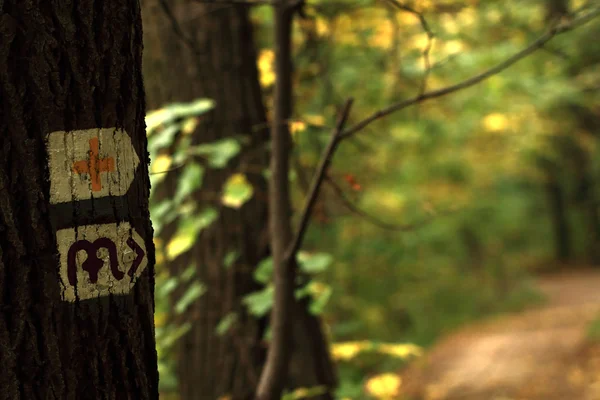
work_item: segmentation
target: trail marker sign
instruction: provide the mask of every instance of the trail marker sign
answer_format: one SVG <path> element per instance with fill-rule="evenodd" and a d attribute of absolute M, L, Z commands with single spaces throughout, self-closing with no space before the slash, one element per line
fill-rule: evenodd
<path fill-rule="evenodd" d="M 58 131 L 48 134 L 47 148 L 49 156 L 50 188 L 50 203 L 54 204 L 79 201 L 110 196 L 121 196 L 126 193 L 134 178 L 135 172 L 140 160 L 134 149 L 129 135 L 122 129 L 110 128 L 69 131 Z"/>
<path fill-rule="evenodd" d="M 111 294 L 127 294 L 133 287 L 136 281 L 147 266 L 148 260 L 144 241 L 128 222 L 107 224 L 87 225 L 57 231 L 56 235 L 60 261 L 60 277 L 62 284 L 62 300 L 72 302 L 105 296 Z"/>

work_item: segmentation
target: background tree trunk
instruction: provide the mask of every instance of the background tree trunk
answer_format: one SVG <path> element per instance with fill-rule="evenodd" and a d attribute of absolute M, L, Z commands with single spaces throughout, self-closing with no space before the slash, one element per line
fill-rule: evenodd
<path fill-rule="evenodd" d="M 254 187 L 255 196 L 239 210 L 219 206 L 219 219 L 203 232 L 191 252 L 169 264 L 171 271 L 182 271 L 197 259 L 197 276 L 208 288 L 207 293 L 191 306 L 184 318 L 193 321 L 193 328 L 180 340 L 178 348 L 178 374 L 181 399 L 197 399 L 199 395 L 211 398 L 229 394 L 235 399 L 252 398 L 264 360 L 266 347 L 263 338 L 266 327 L 266 319 L 259 321 L 248 315 L 240 301 L 246 294 L 261 288 L 254 282 L 252 274 L 257 263 L 270 255 L 267 216 L 267 184 L 262 173 L 268 166 L 268 128 L 256 64 L 256 53 L 248 7 L 241 5 L 209 5 L 187 0 L 168 1 L 167 12 L 160 0 L 143 0 L 145 43 L 144 68 L 149 104 L 155 108 L 170 102 L 190 101 L 200 97 L 216 100 L 216 108 L 204 117 L 194 135 L 193 143 L 204 143 L 238 135 L 246 136 L 250 144 L 223 170 L 207 169 L 197 201 L 206 203 L 206 193 L 219 193 L 226 179 L 234 172 L 244 172 Z M 303 303 L 297 315 L 295 339 L 297 352 L 295 373 L 289 383 L 308 386 L 334 385 L 333 369 L 318 318 L 309 315 Z M 232 311 L 239 315 L 236 324 L 227 335 L 219 336 L 214 332 L 221 319 Z M 226 269 L 222 265 L 225 254 L 236 249 L 240 254 L 232 268 Z M 175 191 L 174 179 L 166 178 L 164 188 L 156 195 L 169 196 Z M 161 236 L 166 243 L 173 230 L 165 229 Z"/>
<path fill-rule="evenodd" d="M 141 71 L 142 53 L 141 19 L 138 0 L 107 1 L 93 0 L 2 0 L 0 6 L 0 360 L 4 372 L 0 376 L 0 398 L 9 400 L 24 399 L 158 399 L 158 376 L 153 324 L 154 250 L 148 208 L 149 187 L 144 118 L 144 95 Z M 126 131 L 139 158 L 133 181 L 126 194 L 55 204 L 50 203 L 51 186 L 46 143 L 51 132 L 89 130 L 99 128 L 120 128 Z M 65 282 L 61 281 L 56 232 L 64 229 L 85 231 L 84 226 L 126 222 L 140 235 L 139 243 L 145 246 L 145 270 L 127 295 L 110 295 L 82 300 L 82 292 L 76 292 L 74 302 L 62 301 Z M 121 172 L 122 160 L 115 160 L 117 171 L 100 175 L 100 182 L 106 185 Z M 77 289 L 86 284 L 78 278 L 83 270 L 77 270 Z M 71 137 L 76 141 L 82 139 L 81 132 L 74 132 Z M 100 263 L 101 274 L 109 267 Z"/>

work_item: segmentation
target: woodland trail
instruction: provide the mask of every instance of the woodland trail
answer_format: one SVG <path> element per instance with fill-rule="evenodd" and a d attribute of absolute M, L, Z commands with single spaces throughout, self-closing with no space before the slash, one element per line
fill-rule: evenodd
<path fill-rule="evenodd" d="M 561 273 L 539 278 L 537 284 L 548 300 L 541 306 L 466 327 L 443 339 L 426 354 L 401 373 L 403 381 L 403 396 L 409 399 L 432 400 L 600 400 L 600 344 L 590 343 L 586 336 L 589 323 L 600 315 L 600 271 L 588 269 Z"/>

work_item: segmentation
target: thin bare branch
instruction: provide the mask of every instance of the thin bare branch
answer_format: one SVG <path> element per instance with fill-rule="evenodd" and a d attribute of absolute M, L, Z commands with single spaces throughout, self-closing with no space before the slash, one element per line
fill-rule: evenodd
<path fill-rule="evenodd" d="M 330 141 L 324 151 L 316 174 L 312 182 L 300 219 L 297 231 L 286 252 L 285 259 L 286 261 L 294 260 L 297 253 L 302 244 L 314 206 L 316 202 L 320 188 L 325 177 L 328 168 L 332 160 L 335 151 L 338 145 L 346 122 L 348 118 L 353 101 L 353 99 L 348 99 L 345 104 L 339 117 L 335 129 L 332 134 Z"/>
<path fill-rule="evenodd" d="M 185 35 L 178 21 L 168 3 L 168 0 L 159 0 L 159 3 L 162 9 L 170 23 L 173 31 L 184 43 L 193 52 L 197 54 L 199 53 L 199 51 L 196 46 L 196 45 L 192 39 Z"/>
<path fill-rule="evenodd" d="M 348 209 L 354 214 L 362 218 L 372 224 L 380 228 L 391 231 L 400 232 L 409 232 L 423 227 L 431 223 L 439 217 L 449 215 L 457 212 L 460 210 L 448 210 L 441 212 L 437 212 L 429 217 L 422 220 L 417 223 L 404 225 L 387 223 L 361 209 L 352 202 L 346 195 L 343 190 L 334 180 L 327 176 L 326 180 L 333 189 L 336 194 Z"/>
<path fill-rule="evenodd" d="M 427 81 L 431 71 L 431 65 L 430 54 L 435 36 L 423 14 L 415 9 L 396 0 L 382 0 L 395 8 L 412 14 L 418 18 L 422 29 L 427 35 L 428 40 L 422 55 L 423 58 L 425 71 L 422 79 L 420 92 L 421 96 L 427 90 Z"/>
<path fill-rule="evenodd" d="M 582 16 L 557 24 L 546 33 L 533 42 L 527 47 L 493 67 L 477 75 L 451 86 L 421 94 L 414 97 L 397 103 L 374 113 L 346 131 L 342 133 L 341 139 L 345 139 L 350 137 L 369 125 L 374 122 L 393 113 L 422 102 L 456 92 L 471 87 L 503 71 L 532 53 L 541 48 L 548 42 L 556 36 L 572 30 L 596 18 L 600 15 L 600 7 L 588 12 Z"/>

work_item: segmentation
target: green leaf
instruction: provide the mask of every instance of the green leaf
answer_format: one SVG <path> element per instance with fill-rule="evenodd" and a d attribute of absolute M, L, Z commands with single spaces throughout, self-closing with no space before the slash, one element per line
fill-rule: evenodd
<path fill-rule="evenodd" d="M 151 202 L 150 207 L 151 221 L 156 235 L 161 231 L 161 230 L 165 222 L 165 218 L 173 207 L 173 205 L 170 200 L 167 199 L 159 202 Z"/>
<path fill-rule="evenodd" d="M 229 207 L 237 209 L 244 205 L 246 202 L 252 198 L 254 190 L 251 184 L 247 180 L 245 175 L 238 173 L 229 177 L 225 184 L 221 200 L 223 204 Z"/>
<path fill-rule="evenodd" d="M 272 257 L 267 257 L 269 258 L 264 259 L 259 263 L 254 272 L 254 279 L 258 282 L 265 284 L 271 281 L 271 279 L 273 272 L 273 264 Z"/>
<path fill-rule="evenodd" d="M 191 329 L 191 324 L 189 321 L 170 331 L 168 335 L 166 335 L 162 341 L 163 346 L 164 350 L 169 348 L 180 338 Z"/>
<path fill-rule="evenodd" d="M 217 105 L 213 100 L 209 99 L 202 98 L 197 100 L 190 103 L 174 103 L 168 106 L 167 108 L 172 114 L 176 119 L 202 115 L 211 110 Z"/>
<path fill-rule="evenodd" d="M 194 264 L 195 265 L 191 265 L 188 267 L 186 269 L 180 276 L 181 280 L 186 282 L 192 279 L 196 274 L 196 265 Z"/>
<path fill-rule="evenodd" d="M 184 136 L 178 143 L 173 155 L 173 164 L 178 166 L 186 164 L 190 158 L 188 151 L 191 145 L 192 140 L 192 136 Z"/>
<path fill-rule="evenodd" d="M 310 253 L 302 251 L 299 252 L 297 257 L 299 264 L 300 269 L 305 273 L 314 274 L 326 271 L 333 261 L 333 257 L 327 253 Z"/>
<path fill-rule="evenodd" d="M 191 194 L 202 185 L 204 173 L 204 169 L 199 164 L 195 163 L 188 163 L 184 168 L 181 175 L 178 179 L 178 183 L 176 193 L 174 199 L 174 203 L 178 204 L 187 196 Z"/>
<path fill-rule="evenodd" d="M 148 151 L 152 154 L 156 154 L 158 150 L 170 146 L 173 142 L 177 133 L 178 133 L 181 128 L 181 124 L 174 124 L 166 127 L 148 138 Z"/>
<path fill-rule="evenodd" d="M 230 328 L 234 325 L 238 318 L 237 314 L 233 312 L 230 313 L 229 313 L 224 317 L 223 317 L 216 328 L 216 331 L 217 335 L 221 336 L 225 335 Z"/>
<path fill-rule="evenodd" d="M 179 255 L 185 252 L 191 248 L 200 232 L 214 222 L 218 216 L 218 212 L 213 208 L 206 208 L 198 215 L 188 217 L 182 220 L 181 219 L 176 233 L 166 246 L 167 258 L 171 260 L 175 258 Z"/>
<path fill-rule="evenodd" d="M 234 250 L 229 252 L 228 252 L 224 258 L 223 262 L 225 269 L 229 269 L 234 263 L 236 261 L 240 254 L 238 251 Z"/>
<path fill-rule="evenodd" d="M 165 298 L 177 287 L 178 283 L 179 283 L 177 278 L 175 277 L 171 277 L 163 283 L 156 289 L 157 297 L 160 297 Z"/>
<path fill-rule="evenodd" d="M 313 300 L 312 300 L 309 308 L 311 313 L 314 315 L 320 315 L 324 311 L 325 307 L 330 299 L 332 294 L 332 290 L 330 286 L 326 286 L 322 292 L 316 295 L 313 294 Z"/>
<path fill-rule="evenodd" d="M 232 138 L 226 138 L 221 140 L 196 146 L 191 147 L 188 152 L 191 154 L 205 157 L 212 168 L 223 168 L 227 166 L 228 162 L 238 154 L 241 149 L 241 146 L 238 141 Z"/>
<path fill-rule="evenodd" d="M 177 314 L 181 314 L 197 299 L 204 294 L 207 290 L 206 286 L 199 282 L 194 282 L 185 292 L 179 300 L 175 306 L 175 310 Z"/>
<path fill-rule="evenodd" d="M 248 308 L 251 314 L 257 317 L 261 317 L 267 314 L 270 310 L 273 304 L 273 300 L 274 288 L 272 285 L 268 285 L 265 289 L 250 294 L 244 297 L 242 301 Z"/>

